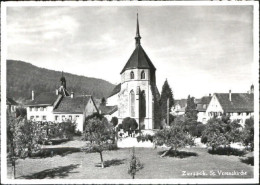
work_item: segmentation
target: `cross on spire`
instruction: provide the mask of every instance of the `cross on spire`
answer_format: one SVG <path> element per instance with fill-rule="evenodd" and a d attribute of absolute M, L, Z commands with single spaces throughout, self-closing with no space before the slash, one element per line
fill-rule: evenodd
<path fill-rule="evenodd" d="M 139 25 L 138 16 L 138 12 L 137 14 L 137 22 L 136 35 L 135 39 L 136 41 L 136 47 L 141 44 L 140 39 L 141 41 L 141 38 L 139 30 Z"/>

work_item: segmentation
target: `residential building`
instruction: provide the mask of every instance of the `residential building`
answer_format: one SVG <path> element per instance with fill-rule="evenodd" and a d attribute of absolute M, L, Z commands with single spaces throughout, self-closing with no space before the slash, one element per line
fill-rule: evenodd
<path fill-rule="evenodd" d="M 220 118 L 223 114 L 228 115 L 229 115 L 231 120 L 238 120 L 241 125 L 244 126 L 245 120 L 249 118 L 254 115 L 254 98 L 253 89 L 251 86 L 251 91 L 248 93 L 232 93 L 230 90 L 229 93 L 216 93 L 213 95 L 211 100 L 206 111 L 206 113 L 209 119 L 215 116 Z"/>
<path fill-rule="evenodd" d="M 86 117 L 98 111 L 97 107 L 91 95 L 74 96 L 74 93 L 69 93 L 66 87 L 66 80 L 62 73 L 62 76 L 60 80 L 61 84 L 60 88 L 55 91 L 57 92 L 50 92 L 42 93 L 34 99 L 34 93 L 32 90 L 32 99 L 27 105 L 27 119 L 35 121 L 57 122 L 70 121 L 74 122 L 78 125 L 76 129 L 82 132 L 83 130 L 83 124 Z"/>
<path fill-rule="evenodd" d="M 199 122 L 203 122 L 201 123 L 206 124 L 208 119 L 209 119 L 207 113 L 206 115 L 206 111 L 210 102 L 212 97 L 211 94 L 208 96 L 204 96 L 199 100 L 197 100 L 196 106 L 198 114 L 197 112 L 198 119 L 197 117 L 197 121 Z"/>
<path fill-rule="evenodd" d="M 183 115 L 185 114 L 185 110 L 187 105 L 187 99 L 182 99 L 178 100 L 174 100 L 174 105 L 171 110 L 171 114 L 173 114 L 175 116 Z"/>
<path fill-rule="evenodd" d="M 9 111 L 11 113 L 15 113 L 16 112 L 16 108 L 20 105 L 18 103 L 11 98 L 9 97 L 7 97 L 6 100 L 6 105 L 7 111 Z"/>

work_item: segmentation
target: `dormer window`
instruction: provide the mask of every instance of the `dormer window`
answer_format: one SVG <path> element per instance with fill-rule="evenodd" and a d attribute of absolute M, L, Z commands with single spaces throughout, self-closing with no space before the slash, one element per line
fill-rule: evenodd
<path fill-rule="evenodd" d="M 130 79 L 134 79 L 134 72 L 132 70 L 130 74 Z"/>
<path fill-rule="evenodd" d="M 145 72 L 143 70 L 141 73 L 141 79 L 145 79 Z"/>

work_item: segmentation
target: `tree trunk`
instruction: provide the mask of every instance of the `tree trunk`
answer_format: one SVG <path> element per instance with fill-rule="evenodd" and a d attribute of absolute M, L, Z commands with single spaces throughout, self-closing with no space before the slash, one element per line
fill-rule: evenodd
<path fill-rule="evenodd" d="M 164 152 L 160 157 L 163 157 L 167 155 L 173 148 L 174 147 L 170 147 L 170 149 Z"/>
<path fill-rule="evenodd" d="M 102 152 L 100 152 L 101 163 L 101 167 L 104 168 L 104 164 L 103 159 Z"/>
<path fill-rule="evenodd" d="M 11 161 L 12 165 L 12 173 L 13 171 L 12 175 L 12 179 L 15 179 L 16 174 L 15 163 L 15 159 L 14 158 L 10 159 L 13 161 Z"/>
<path fill-rule="evenodd" d="M 135 179 L 135 177 L 136 176 L 132 175 L 132 179 Z"/>

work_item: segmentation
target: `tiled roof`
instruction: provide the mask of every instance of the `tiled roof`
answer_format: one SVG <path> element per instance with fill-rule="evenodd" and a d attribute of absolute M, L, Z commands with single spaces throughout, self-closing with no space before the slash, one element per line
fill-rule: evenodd
<path fill-rule="evenodd" d="M 217 93 L 215 94 L 221 105 L 224 110 L 224 112 L 253 112 L 254 110 L 254 96 L 253 94 L 243 93 L 231 93 L 231 102 L 229 99 L 229 93 Z"/>
<path fill-rule="evenodd" d="M 35 97 L 35 99 L 34 100 L 27 103 L 28 106 L 33 105 L 31 106 L 38 105 L 52 105 L 56 100 L 58 96 L 55 93 L 51 92 L 44 92 L 46 93 L 41 93 L 39 96 Z"/>
<path fill-rule="evenodd" d="M 120 92 L 121 88 L 121 83 L 117 85 L 116 85 L 114 89 L 112 91 L 108 97 L 108 98 Z"/>
<path fill-rule="evenodd" d="M 197 103 L 197 111 L 201 112 L 205 112 L 208 106 L 208 105 L 210 102 L 212 98 L 212 96 L 205 96 L 201 98 Z"/>
<path fill-rule="evenodd" d="M 142 69 L 151 69 L 156 70 L 156 69 L 147 55 L 141 45 L 137 45 L 135 49 L 120 74 L 121 74 L 127 69 L 137 69 L 135 68 Z"/>
<path fill-rule="evenodd" d="M 11 98 L 8 98 L 7 96 L 6 100 L 6 104 L 9 105 L 18 105 L 18 103 Z"/>
<path fill-rule="evenodd" d="M 174 100 L 174 105 L 177 106 L 175 105 L 179 104 L 181 108 L 186 107 L 187 103 L 187 99 L 183 99 L 179 100 Z"/>
<path fill-rule="evenodd" d="M 56 109 L 53 110 L 53 112 L 58 113 L 83 113 L 85 107 L 91 97 L 92 96 L 79 96 L 77 97 L 72 97 L 74 98 L 68 97 L 63 97 L 60 102 L 57 106 Z"/>
<path fill-rule="evenodd" d="M 101 112 L 101 114 L 107 115 L 111 115 L 112 114 L 118 110 L 118 107 L 116 106 L 100 106 L 99 109 Z"/>

